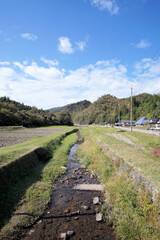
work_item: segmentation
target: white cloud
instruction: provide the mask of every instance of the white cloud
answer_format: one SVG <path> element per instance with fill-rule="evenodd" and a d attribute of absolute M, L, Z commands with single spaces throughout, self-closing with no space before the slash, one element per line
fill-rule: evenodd
<path fill-rule="evenodd" d="M 4 65 L 10 65 L 10 62 L 6 61 L 2 61 L 4 62 L 0 62 L 0 65 L 6 66 Z"/>
<path fill-rule="evenodd" d="M 141 40 L 140 41 L 140 42 L 136 44 L 135 43 L 131 43 L 131 45 L 135 46 L 136 48 L 145 49 L 150 47 L 151 45 L 151 44 L 148 40 L 144 39 L 143 39 Z"/>
<path fill-rule="evenodd" d="M 44 68 L 46 67 L 37 66 L 39 65 L 35 62 L 32 62 L 31 64 L 27 66 L 22 64 L 18 62 L 14 62 L 14 65 L 18 66 L 23 72 L 26 76 L 30 77 L 35 80 L 47 82 L 48 81 L 55 82 L 59 81 L 59 80 L 63 75 L 63 73 L 61 71 L 54 67 Z"/>
<path fill-rule="evenodd" d="M 119 11 L 119 8 L 115 0 L 91 0 L 91 4 L 97 7 L 101 10 L 108 10 L 111 15 L 117 15 Z"/>
<path fill-rule="evenodd" d="M 83 51 L 86 46 L 86 42 L 80 41 L 78 42 L 76 42 L 77 47 L 78 45 L 78 50 Z"/>
<path fill-rule="evenodd" d="M 65 54 L 68 53 L 66 54 L 70 54 L 74 52 L 74 48 L 73 50 L 72 45 L 69 38 L 67 37 L 63 37 L 63 36 L 59 38 L 58 50 L 61 52 Z"/>
<path fill-rule="evenodd" d="M 22 33 L 21 36 L 22 38 L 33 41 L 37 40 L 39 38 L 35 35 L 30 33 Z"/>
<path fill-rule="evenodd" d="M 69 38 L 67 37 L 63 37 L 63 36 L 58 39 L 59 40 L 58 49 L 59 51 L 65 54 L 71 54 L 76 52 L 77 51 L 84 51 L 84 50 L 86 46 L 87 40 L 88 42 L 88 36 L 87 36 L 85 41 L 79 41 L 75 42 L 75 45 L 77 46 L 72 46 L 72 45 Z"/>
<path fill-rule="evenodd" d="M 18 62 L 13 62 L 14 66 L 19 67 L 22 71 L 24 68 L 23 64 L 22 64 Z M 25 64 L 24 63 L 24 65 L 25 65 Z"/>
<path fill-rule="evenodd" d="M 40 58 L 41 60 L 42 61 L 48 65 L 49 66 L 57 66 L 59 64 L 57 60 L 53 61 L 54 60 L 49 60 L 43 57 Z"/>
<path fill-rule="evenodd" d="M 57 66 L 52 66 L 42 67 L 35 62 L 27 63 L 14 62 L 13 65 L 0 67 L 0 96 L 8 96 L 13 99 L 32 106 L 34 105 L 40 108 L 47 109 L 56 106 L 61 106 L 70 103 L 72 101 L 76 102 L 82 100 L 87 99 L 91 101 L 95 101 L 99 97 L 105 94 L 110 94 L 122 98 L 130 96 L 130 87 L 132 82 L 134 94 L 137 94 L 141 92 L 156 93 L 160 85 L 160 60 L 154 61 L 149 58 L 144 58 L 133 66 L 134 74 L 133 72 L 132 78 L 126 66 L 119 61 L 115 60 L 98 61 L 94 64 L 90 64 L 75 70 L 66 71 L 65 69 L 60 70 Z"/>

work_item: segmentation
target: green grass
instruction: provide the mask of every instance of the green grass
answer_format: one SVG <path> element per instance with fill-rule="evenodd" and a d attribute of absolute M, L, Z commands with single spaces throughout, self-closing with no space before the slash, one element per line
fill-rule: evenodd
<path fill-rule="evenodd" d="M 157 204 L 152 202 L 150 195 L 144 188 L 145 187 L 139 186 L 141 191 L 137 191 L 131 179 L 127 179 L 122 176 L 116 174 L 116 169 L 113 165 L 112 159 L 108 159 L 102 150 L 102 142 L 107 148 L 111 148 L 113 150 L 119 149 L 118 152 L 120 152 L 121 148 L 125 148 L 125 154 L 131 155 L 128 152 L 130 145 L 124 141 L 121 141 L 109 135 L 106 135 L 106 133 L 111 133 L 120 134 L 113 129 L 91 128 L 86 129 L 81 129 L 81 134 L 85 140 L 78 150 L 78 156 L 81 162 L 87 166 L 91 170 L 95 171 L 99 176 L 102 181 L 106 187 L 106 200 L 103 206 L 103 210 L 108 224 L 109 223 L 115 227 L 115 231 L 118 239 L 127 240 L 141 239 L 142 240 L 160 240 L 160 220 L 159 209 Z M 132 140 L 137 137 L 133 133 Z M 155 145 L 157 140 L 153 139 Z M 135 147 L 131 144 L 132 148 Z M 128 135 L 124 135 L 127 137 Z"/>
<path fill-rule="evenodd" d="M 54 154 L 51 160 L 46 164 L 39 164 L 27 178 L 25 178 L 25 182 L 29 185 L 29 178 L 31 183 L 28 187 L 20 201 L 17 204 L 16 209 L 12 216 L 10 220 L 2 229 L 0 235 L 0 239 L 12 239 L 16 238 L 18 234 L 23 234 L 23 228 L 28 226 L 32 224 L 36 221 L 43 212 L 47 205 L 50 200 L 50 197 L 52 189 L 52 184 L 56 179 L 59 176 L 66 171 L 60 166 L 65 166 L 68 160 L 67 155 L 71 146 L 77 141 L 78 137 L 76 133 L 67 136 L 62 140 L 60 145 L 54 150 Z M 19 190 L 22 190 L 23 184 L 21 181 L 22 186 L 18 186 Z M 49 148 L 49 143 L 46 143 L 45 146 Z"/>

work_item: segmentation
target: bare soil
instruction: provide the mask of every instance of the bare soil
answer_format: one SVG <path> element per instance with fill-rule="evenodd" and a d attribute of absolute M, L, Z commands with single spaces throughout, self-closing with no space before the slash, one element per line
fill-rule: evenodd
<path fill-rule="evenodd" d="M 96 213 L 98 213 L 100 209 L 101 203 L 103 202 L 104 198 L 102 191 L 92 190 L 78 190 L 74 188 L 78 184 L 100 184 L 95 175 L 84 168 L 77 162 L 75 154 L 75 149 L 80 145 L 76 144 L 71 148 L 71 151 L 68 157 L 69 161 L 67 166 L 67 170 L 66 174 L 61 177 L 54 183 L 51 201 L 48 207 L 45 211 L 43 215 L 32 227 L 28 229 L 25 236 L 20 240 L 53 240 L 62 239 L 85 240 L 93 240 L 97 239 L 102 240 L 115 240 L 115 236 L 111 227 L 107 226 L 107 224 L 104 220 L 99 222 L 96 221 Z M 99 197 L 100 201 L 97 206 L 92 203 L 95 197 Z M 62 238 L 61 234 L 66 232 L 71 231 L 72 235 Z"/>
<path fill-rule="evenodd" d="M 27 128 L 29 129 L 12 130 L 4 131 L 0 131 L 0 147 L 4 147 L 9 146 L 20 143 L 25 142 L 35 137 L 44 137 L 50 135 L 54 133 L 58 133 L 64 131 L 64 128 L 60 129 L 62 128 Z"/>

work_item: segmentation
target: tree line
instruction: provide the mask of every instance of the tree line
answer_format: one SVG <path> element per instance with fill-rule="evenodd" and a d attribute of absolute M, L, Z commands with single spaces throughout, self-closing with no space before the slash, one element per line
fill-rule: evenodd
<path fill-rule="evenodd" d="M 119 118 L 122 120 L 130 120 L 131 106 L 131 101 L 130 97 L 128 98 L 119 99 L 115 97 L 108 94 L 101 97 L 96 101 L 81 111 L 73 115 L 73 120 L 75 123 L 84 124 L 103 124 L 119 122 Z M 133 97 L 133 120 L 138 120 L 140 117 L 145 116 L 149 119 L 154 118 L 160 118 L 160 95 L 154 95 L 145 93 L 134 96 Z"/>
<path fill-rule="evenodd" d="M 69 111 L 65 110 L 56 114 L 53 113 L 48 110 L 39 109 L 35 107 L 28 106 L 12 100 L 10 98 L 6 97 L 1 97 L 0 100 L 0 126 L 14 126 L 35 127 L 45 126 L 58 125 L 69 125 L 69 126 L 73 125 L 72 119 L 70 114 Z"/>

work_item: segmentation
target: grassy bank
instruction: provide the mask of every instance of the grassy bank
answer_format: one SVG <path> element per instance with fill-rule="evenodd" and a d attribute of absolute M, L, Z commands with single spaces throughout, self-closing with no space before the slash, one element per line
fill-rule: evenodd
<path fill-rule="evenodd" d="M 102 141 L 106 146 L 111 147 L 112 150 L 118 148 L 118 153 L 121 153 L 121 148 L 125 148 L 126 154 L 130 156 L 127 146 L 132 146 L 134 149 L 134 145 L 126 142 L 126 139 L 132 139 L 133 142 L 138 144 L 138 141 L 143 138 L 141 135 L 137 137 L 131 133 L 123 135 L 127 138 L 118 139 L 110 134 L 118 134 L 120 133 L 115 133 L 113 129 L 91 128 L 81 129 L 81 134 L 85 140 L 78 150 L 78 155 L 82 163 L 88 167 L 91 170 L 95 171 L 100 177 L 106 187 L 106 201 L 103 206 L 107 222 L 115 227 L 116 234 L 118 239 L 129 240 L 141 239 L 142 240 L 156 240 L 160 239 L 160 216 L 159 214 L 160 210 L 156 204 L 151 201 L 150 194 L 141 186 L 139 186 L 140 190 L 141 191 L 137 191 L 134 186 L 132 181 L 116 174 L 116 170 L 111 159 L 108 159 L 102 150 L 99 143 Z M 147 137 L 147 141 L 138 146 L 144 147 L 143 151 L 146 151 L 148 155 L 154 148 L 157 144 L 157 139 L 153 141 L 152 147 L 148 142 L 152 140 Z"/>
<path fill-rule="evenodd" d="M 3 195 L 7 197 L 7 200 L 1 198 L 1 206 L 3 206 L 2 210 L 1 223 L 6 225 L 2 229 L 0 235 L 0 239 L 15 239 L 19 233 L 23 233 L 23 228 L 28 226 L 34 222 L 43 212 L 49 201 L 52 188 L 52 182 L 61 174 L 65 171 L 61 166 L 67 165 L 67 154 L 70 148 L 77 140 L 77 134 L 75 133 L 68 135 L 67 133 L 63 133 L 56 137 L 52 136 L 52 140 L 48 140 L 48 136 L 46 143 L 43 138 L 43 148 L 41 144 L 41 151 L 44 150 L 46 157 L 46 161 L 52 154 L 52 159 L 46 163 L 43 159 L 39 159 L 38 154 L 43 152 L 36 153 L 37 155 L 33 155 L 31 159 L 31 163 L 36 166 L 29 167 L 25 174 L 21 177 L 15 180 L 16 182 L 12 184 L 9 184 L 6 194 Z M 6 217 L 5 213 L 7 214 L 10 209 L 10 214 Z M 9 215 L 11 218 L 9 222 L 8 221 Z M 4 214 L 4 209 L 6 210 Z"/>

